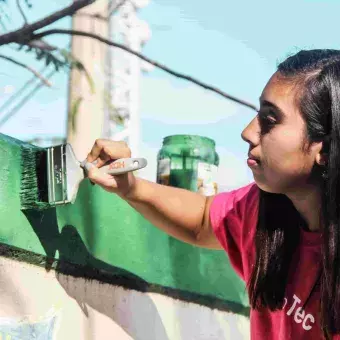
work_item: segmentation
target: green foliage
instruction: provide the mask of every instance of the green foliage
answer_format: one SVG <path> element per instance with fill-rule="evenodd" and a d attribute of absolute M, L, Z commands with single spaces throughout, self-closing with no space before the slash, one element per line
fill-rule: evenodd
<path fill-rule="evenodd" d="M 83 73 L 87 80 L 90 87 L 91 93 L 95 93 L 95 88 L 93 80 L 88 72 L 80 61 L 73 57 L 71 53 L 64 49 L 50 45 L 46 42 L 42 40 L 36 40 L 26 44 L 18 44 L 18 51 L 22 51 L 26 53 L 33 53 L 36 59 L 37 60 L 45 63 L 46 66 L 52 65 L 57 72 L 61 70 L 67 70 L 74 68 Z M 4 22 L 4 18 L 8 21 L 12 20 L 11 19 L 7 12 L 9 0 L 0 0 L 0 24 L 5 32 L 8 31 Z M 24 11 L 32 8 L 32 0 L 21 0 L 21 7 L 19 7 L 19 10 Z"/>
<path fill-rule="evenodd" d="M 50 48 L 40 48 L 32 46 L 22 45 L 19 46 L 18 50 L 23 50 L 26 52 L 34 54 L 36 59 L 45 63 L 46 66 L 53 65 L 56 71 L 64 70 L 68 70 L 74 68 L 83 73 L 87 80 L 92 94 L 96 93 L 95 92 L 95 87 L 94 82 L 92 78 L 82 63 L 72 55 L 69 51 L 55 47 L 52 47 L 47 44 L 45 46 Z M 44 42 L 41 42 L 43 47 Z"/>
<path fill-rule="evenodd" d="M 72 69 L 76 69 L 84 75 L 89 85 L 91 93 L 95 94 L 95 85 L 91 76 L 81 61 L 77 59 L 66 49 L 50 45 L 47 41 L 40 39 L 25 42 L 27 39 L 9 46 L 15 49 L 17 45 L 17 52 L 32 54 L 36 60 L 47 66 L 52 66 L 57 72 L 62 71 L 68 72 Z M 0 34 L 7 33 L 12 29 L 7 28 L 7 23 L 11 24 L 11 16 L 9 13 L 9 5 L 13 0 L 0 0 L 0 27 L 2 27 L 2 31 Z M 119 125 L 124 125 L 125 117 L 121 115 L 113 105 L 112 105 L 110 96 L 105 93 L 105 98 L 106 106 L 109 111 L 110 119 Z M 74 131 L 76 128 L 76 117 L 83 99 L 82 97 L 78 97 L 71 105 L 70 112 L 71 126 Z M 34 0 L 20 0 L 18 8 L 25 20 L 25 11 L 32 8 Z M 14 56 L 12 57 L 15 59 L 21 60 L 20 55 L 18 59 Z M 28 35 L 28 40 L 31 38 Z"/>
<path fill-rule="evenodd" d="M 46 66 L 50 65 L 51 64 L 53 65 L 56 71 L 58 71 L 63 68 L 65 68 L 69 66 L 66 60 L 63 60 L 60 56 L 58 49 L 51 51 L 34 47 L 30 46 L 22 45 L 21 44 L 18 50 L 20 50 L 24 49 L 25 52 L 31 52 L 35 54 L 35 58 L 38 60 L 44 61 Z"/>

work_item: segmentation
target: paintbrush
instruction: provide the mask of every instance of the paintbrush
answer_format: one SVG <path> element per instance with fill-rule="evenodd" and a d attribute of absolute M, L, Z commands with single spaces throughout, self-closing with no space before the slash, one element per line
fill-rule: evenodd
<path fill-rule="evenodd" d="M 95 163 L 81 162 L 78 161 L 70 144 L 63 144 L 61 145 L 46 148 L 30 147 L 22 147 L 21 177 L 20 196 L 22 209 L 32 209 L 41 210 L 63 204 L 74 203 L 81 181 L 87 177 L 88 170 L 95 165 Z M 117 175 L 144 168 L 147 164 L 146 158 L 122 158 L 109 162 L 98 170 L 106 174 Z"/>

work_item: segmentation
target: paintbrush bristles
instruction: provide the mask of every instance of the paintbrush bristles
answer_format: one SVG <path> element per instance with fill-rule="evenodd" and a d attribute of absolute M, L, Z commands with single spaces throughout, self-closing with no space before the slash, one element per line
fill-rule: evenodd
<path fill-rule="evenodd" d="M 49 208 L 52 206 L 48 201 L 47 169 L 46 153 L 46 149 L 35 147 L 28 147 L 22 146 L 21 151 L 21 182 L 20 191 L 21 209 L 32 209 L 41 210 Z"/>

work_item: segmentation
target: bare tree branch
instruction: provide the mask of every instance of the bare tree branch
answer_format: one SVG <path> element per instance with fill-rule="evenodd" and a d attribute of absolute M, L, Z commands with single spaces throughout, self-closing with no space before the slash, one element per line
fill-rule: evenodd
<path fill-rule="evenodd" d="M 114 47 L 124 50 L 129 53 L 134 55 L 160 69 L 176 77 L 184 79 L 206 89 L 214 92 L 228 99 L 257 111 L 257 107 L 252 104 L 228 94 L 216 87 L 204 83 L 192 77 L 175 71 L 166 66 L 147 57 L 138 52 L 132 50 L 126 46 L 112 41 L 92 33 L 73 30 L 55 29 L 47 30 L 37 34 L 34 34 L 34 32 L 51 24 L 66 16 L 72 15 L 82 8 L 87 6 L 96 1 L 97 0 L 74 0 L 71 5 L 44 18 L 31 24 L 28 24 L 18 30 L 7 33 L 0 36 L 0 46 L 14 42 L 23 45 L 34 45 L 38 48 L 49 50 L 53 50 L 54 48 L 41 40 L 39 41 L 42 37 L 54 34 L 65 34 L 81 36 L 92 38 Z M 0 55 L 1 58 L 11 61 L 29 70 L 44 82 L 46 81 L 39 73 L 27 65 L 21 63 L 9 57 Z M 117 6 L 110 11 L 111 13 L 124 4 L 126 0 L 120 0 Z M 20 6 L 19 0 L 17 0 L 18 8 L 22 10 Z M 22 12 L 22 14 L 26 24 L 27 22 L 26 18 Z"/>
<path fill-rule="evenodd" d="M 4 55 L 0 55 L 0 58 L 4 59 L 15 64 L 28 70 L 32 73 L 38 78 L 47 86 L 51 87 L 52 86 L 50 82 L 45 78 L 37 71 L 29 66 L 18 61 L 10 57 Z"/>
<path fill-rule="evenodd" d="M 24 22 L 24 26 L 28 24 L 27 18 L 21 6 L 20 1 L 21 0 L 16 0 L 17 6 L 20 13 L 23 18 Z"/>
<path fill-rule="evenodd" d="M 258 110 L 256 106 L 241 99 L 235 97 L 224 92 L 218 88 L 204 83 L 192 77 L 175 71 L 166 66 L 147 57 L 138 52 L 132 50 L 126 46 L 123 45 L 104 38 L 98 35 L 88 32 L 74 30 L 58 29 L 52 29 L 44 31 L 33 36 L 34 39 L 39 39 L 46 36 L 54 34 L 67 34 L 71 35 L 82 36 L 92 38 L 102 42 L 108 45 L 116 47 L 134 55 L 141 59 L 166 72 L 174 76 L 179 78 L 184 79 L 206 89 L 214 92 L 224 97 L 237 103 L 252 109 L 256 111 Z"/>
<path fill-rule="evenodd" d="M 42 19 L 31 24 L 25 26 L 18 30 L 9 32 L 0 36 L 0 46 L 14 42 L 20 43 L 21 42 L 27 43 L 31 38 L 31 36 L 35 31 L 53 23 L 67 16 L 72 15 L 80 9 L 96 1 L 97 0 L 74 0 L 71 5 L 48 16 Z"/>

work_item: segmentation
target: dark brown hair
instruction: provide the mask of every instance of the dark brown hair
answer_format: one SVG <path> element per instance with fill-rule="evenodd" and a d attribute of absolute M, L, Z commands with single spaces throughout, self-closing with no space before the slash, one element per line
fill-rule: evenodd
<path fill-rule="evenodd" d="M 327 153 L 328 159 L 326 166 L 322 169 L 315 165 L 315 172 L 322 189 L 322 219 L 321 223 L 323 236 L 321 286 L 321 326 L 325 337 L 328 338 L 335 334 L 340 333 L 340 51 L 334 50 L 309 50 L 300 52 L 288 58 L 278 66 L 278 74 L 287 80 L 296 81 L 300 94 L 298 98 L 298 104 L 306 125 L 307 141 L 310 143 L 323 141 L 323 152 Z M 272 194 L 260 191 L 259 216 L 255 241 L 256 247 L 256 262 L 248 286 L 250 298 L 252 308 L 266 307 L 272 310 L 282 309 L 289 270 L 291 263 L 292 256 L 299 242 L 300 217 L 289 199 L 285 195 Z"/>

